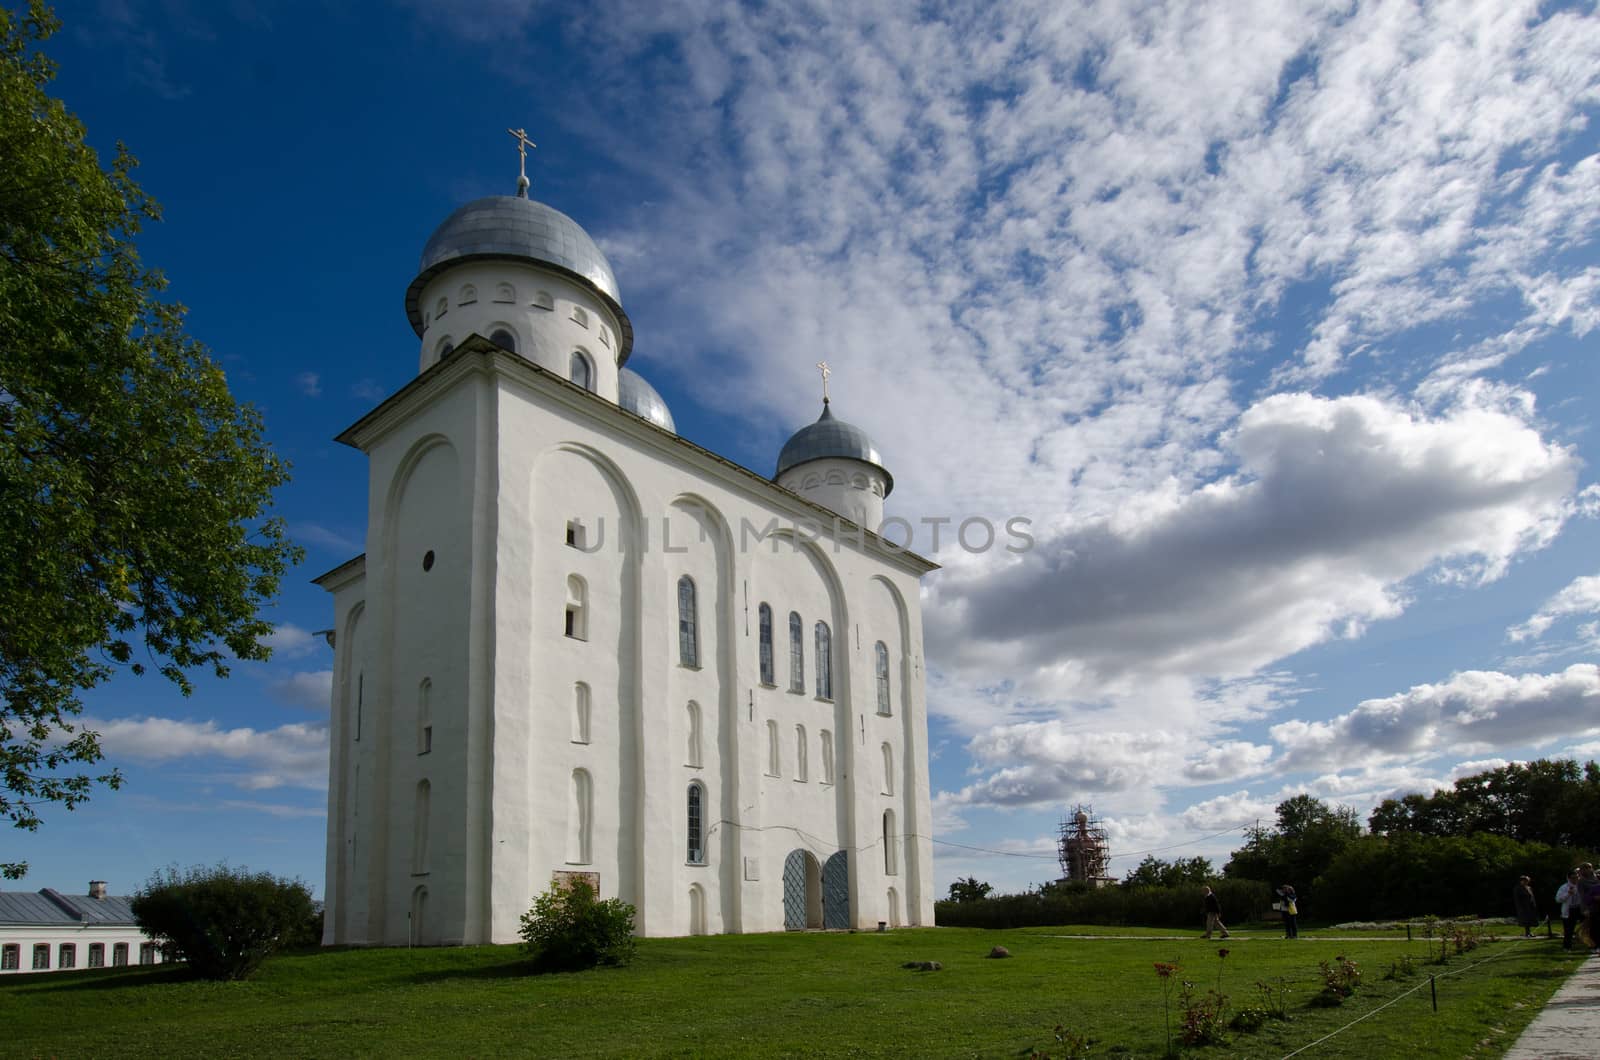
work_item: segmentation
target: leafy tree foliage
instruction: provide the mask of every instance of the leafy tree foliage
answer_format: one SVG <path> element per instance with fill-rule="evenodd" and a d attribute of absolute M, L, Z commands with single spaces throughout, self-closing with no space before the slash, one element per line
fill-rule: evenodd
<path fill-rule="evenodd" d="M 191 971 L 199 977 L 217 980 L 246 979 L 274 952 L 318 945 L 321 918 L 304 883 L 220 865 L 214 868 L 196 867 L 180 873 L 175 866 L 157 872 L 131 902 L 140 929 L 161 941 L 165 958 L 187 961 Z"/>
<path fill-rule="evenodd" d="M 1169 862 L 1152 856 L 1146 856 L 1136 868 L 1129 871 L 1123 882 L 1124 886 L 1169 887 L 1198 886 L 1215 877 L 1215 873 L 1209 860 L 1198 856 Z"/>
<path fill-rule="evenodd" d="M 543 971 L 577 970 L 603 965 L 622 965 L 632 961 L 637 947 L 633 936 L 635 908 L 619 899 L 598 900 L 594 887 L 580 879 L 564 889 L 555 883 L 535 900 L 533 907 L 522 916 L 519 933 L 536 967 Z"/>
<path fill-rule="evenodd" d="M 993 888 L 986 882 L 978 882 L 975 877 L 969 877 L 951 884 L 949 890 L 949 901 L 964 902 L 980 901 L 986 898 Z"/>
<path fill-rule="evenodd" d="M 220 369 L 183 329 L 183 307 L 160 300 L 165 280 L 143 266 L 132 244 L 142 222 L 159 218 L 159 206 L 131 179 L 136 160 L 121 146 L 104 170 L 79 121 L 46 92 L 55 66 L 37 49 L 60 25 L 41 0 L 33 0 L 25 15 L 0 7 L 0 617 L 0 816 L 25 829 L 37 829 L 44 804 L 78 805 L 98 782 L 116 788 L 119 774 L 78 772 L 103 759 L 97 736 L 69 720 L 81 711 L 80 692 L 106 679 L 117 664 L 141 673 L 147 662 L 189 693 L 186 669 L 204 667 L 225 676 L 229 658 L 265 659 L 262 637 L 272 628 L 256 615 L 299 552 L 286 540 L 281 520 L 262 518 L 287 470 L 266 446 L 258 413 L 234 402 Z M 18 877 L 26 866 L 3 864 L 4 875 Z"/>
<path fill-rule="evenodd" d="M 1111 886 L 1087 887 L 1074 882 L 1069 886 L 1044 886 L 1025 894 L 991 895 L 979 902 L 937 901 L 934 916 L 938 925 L 992 928 L 1078 924 L 1155 926 L 1196 930 L 1202 925 L 1197 888 L 1189 883 L 1178 887 Z M 1212 884 L 1231 924 L 1260 919 L 1267 912 L 1272 897 L 1268 884 L 1252 880 L 1224 879 Z"/>
<path fill-rule="evenodd" d="M 1534 842 L 1557 846 L 1574 846 L 1592 842 L 1600 832 L 1600 766 L 1591 760 L 1582 767 L 1573 759 L 1543 760 L 1514 764 L 1456 780 L 1454 787 L 1428 795 L 1411 794 L 1382 802 L 1368 818 L 1372 832 L 1387 835 L 1457 836 L 1485 832 L 1521 842 Z"/>
<path fill-rule="evenodd" d="M 1362 827 L 1353 809 L 1342 806 L 1334 807 L 1303 793 L 1278 804 L 1275 827 L 1255 827 L 1246 831 L 1246 844 L 1233 853 L 1223 870 L 1226 876 L 1262 881 L 1277 885 L 1293 883 L 1302 901 L 1315 892 L 1317 879 L 1348 844 L 1362 833 Z"/>

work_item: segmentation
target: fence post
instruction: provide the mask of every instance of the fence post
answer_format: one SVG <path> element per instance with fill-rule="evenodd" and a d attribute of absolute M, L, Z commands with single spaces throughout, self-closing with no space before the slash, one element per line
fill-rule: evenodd
<path fill-rule="evenodd" d="M 1406 925 L 1408 943 L 1412 941 L 1412 923 L 1408 920 Z"/>
<path fill-rule="evenodd" d="M 1435 976 L 1430 975 L 1430 990 L 1432 1002 L 1432 1009 L 1436 1014 L 1438 1010 L 1437 999 L 1436 980 Z"/>

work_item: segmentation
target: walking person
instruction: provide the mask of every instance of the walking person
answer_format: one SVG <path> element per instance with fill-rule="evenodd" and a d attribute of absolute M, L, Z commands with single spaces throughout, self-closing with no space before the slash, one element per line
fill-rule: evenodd
<path fill-rule="evenodd" d="M 1282 910 L 1282 915 L 1286 939 L 1296 939 L 1298 935 L 1298 909 L 1296 892 L 1292 885 L 1286 883 L 1278 889 Z"/>
<path fill-rule="evenodd" d="M 1214 929 L 1220 932 L 1221 938 L 1226 939 L 1231 935 L 1222 920 L 1220 902 L 1210 886 L 1204 886 L 1203 905 L 1206 923 L 1204 939 L 1212 939 Z"/>
<path fill-rule="evenodd" d="M 1566 882 L 1556 891 L 1555 899 L 1563 924 L 1563 949 L 1571 951 L 1577 925 L 1582 913 L 1582 894 L 1579 886 L 1580 870 L 1575 868 L 1568 873 Z"/>
<path fill-rule="evenodd" d="M 1522 875 L 1513 890 L 1513 897 L 1518 925 L 1523 927 L 1525 938 L 1532 938 L 1532 928 L 1538 924 L 1537 902 L 1531 884 L 1531 877 Z"/>

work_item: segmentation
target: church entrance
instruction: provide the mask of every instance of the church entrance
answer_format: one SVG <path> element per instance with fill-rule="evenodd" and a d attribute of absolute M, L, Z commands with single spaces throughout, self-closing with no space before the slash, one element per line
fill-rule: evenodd
<path fill-rule="evenodd" d="M 784 925 L 786 930 L 799 930 L 823 927 L 823 872 L 815 856 L 802 848 L 790 852 L 785 860 L 783 877 Z"/>
<path fill-rule="evenodd" d="M 830 929 L 847 929 L 851 927 L 851 918 L 849 896 L 848 859 L 846 852 L 841 850 L 836 852 L 827 859 L 822 871 L 824 926 Z"/>

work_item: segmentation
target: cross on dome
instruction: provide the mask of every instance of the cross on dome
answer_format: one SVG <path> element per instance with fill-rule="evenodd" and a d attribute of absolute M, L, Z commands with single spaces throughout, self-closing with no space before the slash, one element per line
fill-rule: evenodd
<path fill-rule="evenodd" d="M 510 129 L 505 130 L 516 140 L 519 153 L 519 173 L 517 195 L 526 198 L 530 182 L 526 174 L 526 153 L 528 148 L 537 146 L 528 136 L 524 128 Z"/>
<path fill-rule="evenodd" d="M 816 364 L 816 368 L 819 369 L 822 379 L 824 405 L 829 404 L 828 380 L 832 373 L 832 371 L 826 361 L 821 361 Z"/>

